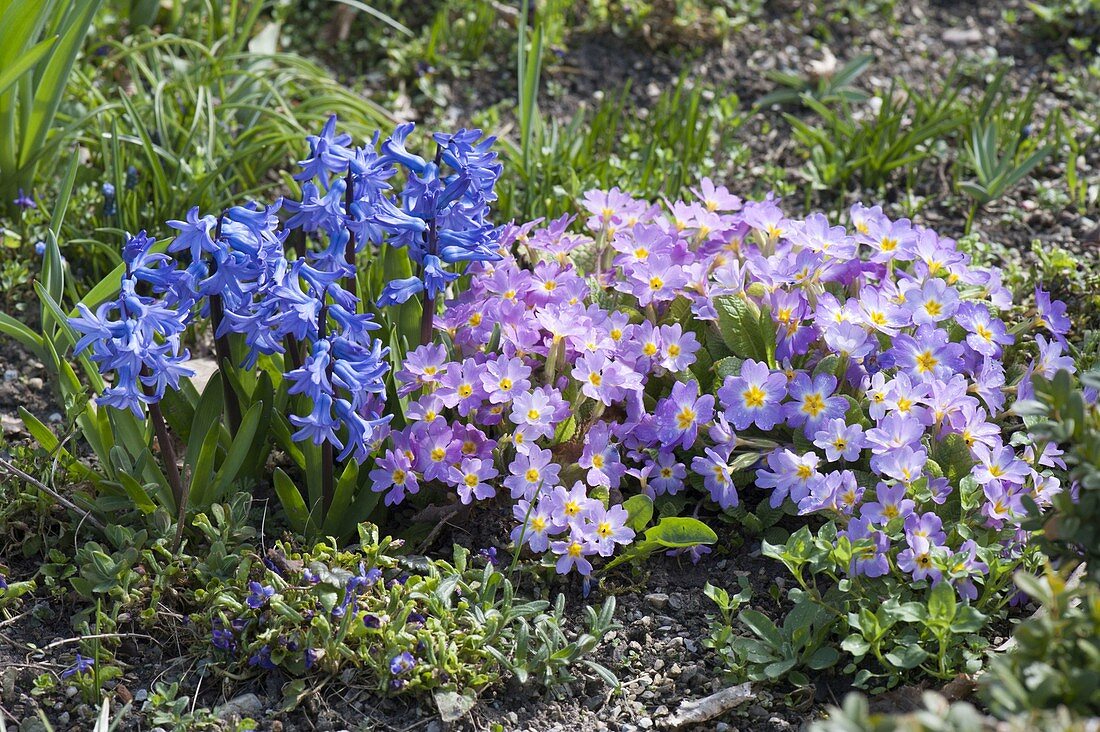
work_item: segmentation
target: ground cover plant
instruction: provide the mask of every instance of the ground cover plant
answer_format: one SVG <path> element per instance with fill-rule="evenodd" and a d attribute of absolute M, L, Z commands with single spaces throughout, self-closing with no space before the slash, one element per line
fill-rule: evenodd
<path fill-rule="evenodd" d="M 405 728 L 516 729 L 786 728 L 814 717 L 824 728 L 1070 728 L 1097 713 L 1095 636 L 1096 282 L 1095 66 L 1086 56 L 1088 7 L 1050 3 L 965 11 L 922 3 L 912 18 L 887 3 L 831 2 L 813 8 L 751 3 L 327 3 L 322 2 L 143 3 L 57 4 L 58 14 L 16 1 L 0 12 L 33 28 L 12 51 L 13 109 L 41 109 L 40 134 L 2 215 L 0 347 L 0 727 L 99 729 Z"/>

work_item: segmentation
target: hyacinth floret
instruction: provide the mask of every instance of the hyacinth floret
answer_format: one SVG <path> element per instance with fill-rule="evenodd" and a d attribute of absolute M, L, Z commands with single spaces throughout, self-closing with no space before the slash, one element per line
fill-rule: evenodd
<path fill-rule="evenodd" d="M 178 269 L 166 255 L 151 252 L 154 241 L 143 232 L 128 237 L 123 252 L 125 268 L 118 298 L 100 304 L 94 312 L 82 303 L 77 305 L 78 316 L 68 320 L 70 324 L 80 335 L 73 352 L 78 355 L 87 350 L 102 374 L 112 376 L 111 384 L 95 399 L 99 404 L 133 412 L 139 418 L 144 416 L 143 406 L 161 401 L 167 388 L 178 389 L 180 378 L 193 376 L 194 372 L 186 366 L 190 352 L 181 345 L 181 335 L 191 319 L 190 302 L 186 299 L 173 301 L 163 296 L 170 292 L 174 297 L 180 290 L 179 283 L 188 277 L 187 271 Z M 154 294 L 140 294 L 143 290 Z"/>

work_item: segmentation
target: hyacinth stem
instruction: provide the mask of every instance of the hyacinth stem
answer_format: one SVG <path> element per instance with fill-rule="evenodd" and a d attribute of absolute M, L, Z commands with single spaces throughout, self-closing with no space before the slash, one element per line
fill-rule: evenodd
<path fill-rule="evenodd" d="M 334 497 L 335 470 L 334 447 L 330 441 L 326 440 L 322 446 L 322 507 L 323 511 L 322 516 L 326 517 L 331 507 Z"/>
<path fill-rule="evenodd" d="M 152 402 L 149 406 L 149 414 L 154 430 L 164 466 L 167 480 L 171 489 L 177 508 L 177 527 L 172 550 L 178 549 L 181 542 L 189 500 L 190 488 L 190 483 L 184 484 L 181 479 L 176 455 L 167 426 L 158 402 Z M 146 393 L 152 395 L 152 390 L 145 386 Z"/>
<path fill-rule="evenodd" d="M 426 345 L 432 343 L 433 339 L 434 325 L 435 303 L 434 298 L 425 297 L 423 304 L 423 312 L 421 322 L 420 345 Z"/>
<path fill-rule="evenodd" d="M 356 244 L 354 230 L 347 226 L 348 238 L 345 249 L 345 260 L 350 267 L 350 274 L 344 278 L 344 288 L 358 297 L 357 275 L 355 264 Z M 346 178 L 345 201 L 345 215 L 350 218 L 353 199 L 353 180 L 351 163 L 349 162 Z"/>
<path fill-rule="evenodd" d="M 241 422 L 241 410 L 237 396 L 226 370 L 227 366 L 232 363 L 232 353 L 228 337 L 224 334 L 218 335 L 224 316 L 224 306 L 220 295 L 214 294 L 209 297 L 211 323 L 215 337 L 215 352 L 218 364 L 218 369 L 223 387 L 223 398 L 232 435 L 237 435 Z M 214 241 L 220 239 L 223 216 L 219 216 L 214 235 Z M 217 262 L 211 259 L 210 266 L 211 276 L 217 271 Z"/>
<path fill-rule="evenodd" d="M 322 482 L 322 524 L 332 504 L 335 491 L 335 468 L 334 447 L 331 441 L 325 440 L 321 446 L 322 458 L 321 474 Z M 318 340 L 322 340 L 327 337 L 327 313 L 328 307 L 326 303 L 321 307 L 318 317 Z M 333 365 L 331 359 L 326 370 L 330 384 L 333 376 Z"/>

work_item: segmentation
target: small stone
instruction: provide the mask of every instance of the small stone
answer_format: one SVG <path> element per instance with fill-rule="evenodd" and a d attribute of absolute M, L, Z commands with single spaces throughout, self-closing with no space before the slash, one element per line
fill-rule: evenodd
<path fill-rule="evenodd" d="M 642 729 L 649 729 L 653 727 L 653 720 L 649 717 L 643 717 L 638 720 L 638 726 Z"/>
<path fill-rule="evenodd" d="M 776 716 L 772 716 L 768 721 L 769 729 L 774 730 L 787 730 L 791 729 L 791 724 L 786 720 Z"/>
<path fill-rule="evenodd" d="M 951 28 L 944 31 L 942 35 L 942 39 L 946 44 L 953 45 L 968 45 L 980 42 L 982 39 L 982 34 L 980 30 L 975 28 Z"/>
<path fill-rule="evenodd" d="M 729 724 L 724 722 L 718 722 L 715 727 L 716 732 L 729 732 L 730 728 Z"/>
<path fill-rule="evenodd" d="M 4 382 L 10 382 L 14 381 L 19 377 L 19 373 L 17 370 L 9 368 L 4 371 L 3 378 Z"/>
<path fill-rule="evenodd" d="M 61 414 L 57 412 L 52 412 L 48 417 L 48 422 L 53 423 L 60 423 L 63 418 Z"/>
<path fill-rule="evenodd" d="M 587 697 L 584 701 L 584 706 L 590 710 L 594 711 L 598 709 L 602 706 L 603 700 L 601 696 L 597 695 Z"/>
<path fill-rule="evenodd" d="M 691 653 L 697 653 L 697 644 L 692 640 L 688 639 L 684 639 L 684 646 L 687 651 Z"/>
<path fill-rule="evenodd" d="M 262 716 L 264 709 L 264 702 L 255 693 L 247 693 L 238 696 L 215 708 L 213 713 L 220 719 L 227 719 L 233 716 L 246 717 L 257 717 Z"/>
<path fill-rule="evenodd" d="M 60 726 L 67 726 L 71 719 L 70 713 L 66 711 L 59 715 L 57 720 Z"/>
<path fill-rule="evenodd" d="M 683 608 L 683 601 L 682 597 L 678 594 L 673 594 L 669 596 L 668 606 L 674 610 L 679 610 Z"/>
<path fill-rule="evenodd" d="M 762 706 L 758 704 L 754 704 L 747 708 L 748 716 L 758 719 L 762 719 L 768 716 L 768 711 Z"/>
<path fill-rule="evenodd" d="M 148 690 L 143 688 L 137 690 L 134 694 L 134 700 L 138 702 L 143 702 L 147 700 L 148 696 Z"/>
<path fill-rule="evenodd" d="M 27 383 L 28 387 L 34 390 L 41 390 L 44 386 L 44 382 L 42 378 L 38 377 L 31 377 Z"/>
<path fill-rule="evenodd" d="M 5 414 L 0 416 L 0 430 L 5 435 L 15 435 L 23 432 L 25 426 L 21 418 Z"/>
<path fill-rule="evenodd" d="M 426 726 L 426 732 L 443 732 L 443 727 L 442 723 L 438 720 L 433 720 Z"/>
<path fill-rule="evenodd" d="M 662 610 L 669 604 L 669 595 L 662 593 L 650 593 L 645 596 L 645 599 L 648 604 L 655 609 Z"/>

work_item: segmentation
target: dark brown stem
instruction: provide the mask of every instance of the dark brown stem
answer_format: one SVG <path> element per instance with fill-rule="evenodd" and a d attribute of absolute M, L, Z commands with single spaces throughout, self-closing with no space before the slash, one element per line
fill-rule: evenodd
<path fill-rule="evenodd" d="M 344 288 L 354 294 L 358 295 L 357 278 L 355 267 L 356 244 L 354 230 L 347 226 L 348 238 L 345 249 L 345 260 L 351 268 L 351 272 L 344 280 Z M 351 163 L 349 162 L 346 178 L 345 203 L 345 214 L 350 218 L 353 199 L 353 181 Z"/>
<path fill-rule="evenodd" d="M 423 303 L 423 311 L 421 323 L 420 341 L 420 345 L 426 345 L 432 343 L 433 339 L 434 318 L 435 310 L 434 299 L 425 296 Z"/>
<path fill-rule="evenodd" d="M 322 446 L 322 520 L 322 524 L 333 502 L 335 489 L 335 470 L 334 447 L 330 441 L 326 440 Z M 327 335 L 327 305 L 323 305 L 320 311 L 318 321 L 318 340 L 324 339 Z M 331 383 L 333 367 L 331 359 L 327 368 L 328 376 Z"/>
<path fill-rule="evenodd" d="M 226 370 L 232 366 L 232 354 L 231 347 L 227 334 L 217 335 L 224 317 L 224 308 L 221 296 L 214 294 L 209 297 L 211 320 L 214 334 L 215 350 L 219 371 L 223 386 L 223 396 L 230 428 L 232 436 L 237 435 L 241 422 L 241 411 L 236 392 Z M 220 238 L 222 220 L 220 216 L 214 234 L 215 242 Z M 211 276 L 218 270 L 216 261 L 211 260 Z"/>

